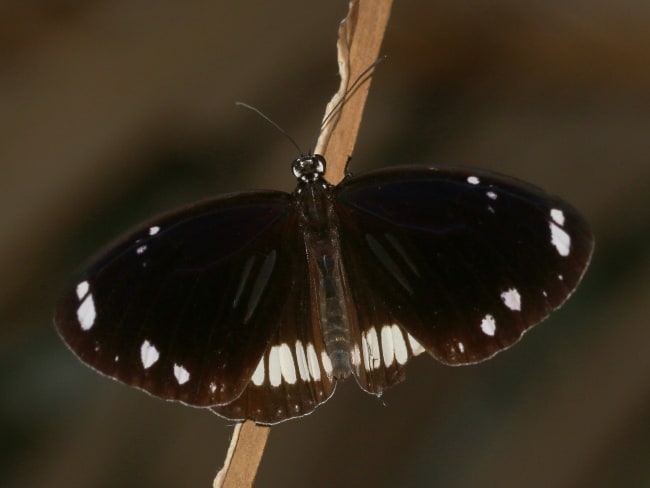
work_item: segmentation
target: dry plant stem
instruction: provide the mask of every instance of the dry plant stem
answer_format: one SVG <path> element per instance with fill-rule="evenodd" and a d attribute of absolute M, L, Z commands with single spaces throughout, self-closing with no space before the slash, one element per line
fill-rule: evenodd
<path fill-rule="evenodd" d="M 219 471 L 213 483 L 213 488 L 235 488 L 252 486 L 271 427 L 258 425 L 251 421 L 246 421 L 235 426 L 223 468 Z"/>
<path fill-rule="evenodd" d="M 326 108 L 325 117 L 331 112 L 331 108 L 346 94 L 351 83 L 378 58 L 380 47 L 389 16 L 392 0 L 358 0 L 350 2 L 349 12 L 339 28 L 339 39 L 337 43 L 339 68 L 341 79 L 341 86 Z M 337 183 L 343 178 L 347 161 L 353 151 L 370 83 L 369 79 L 347 100 L 339 114 L 328 123 L 316 146 L 316 152 L 323 155 L 327 161 L 327 179 L 332 183 Z M 252 486 L 270 430 L 268 426 L 259 426 L 250 420 L 235 427 L 226 459 L 224 465 L 215 478 L 212 488 L 239 488 Z"/>
<path fill-rule="evenodd" d="M 340 88 L 327 106 L 325 117 L 347 92 L 350 86 L 359 76 L 364 71 L 379 58 L 381 44 L 390 14 L 392 0 L 361 0 L 351 2 L 348 15 L 339 28 L 339 38 L 337 44 L 339 68 L 341 79 Z M 315 152 L 323 155 L 327 162 L 326 178 L 329 182 L 336 184 L 344 177 L 346 164 L 353 152 L 365 104 L 370 86 L 371 78 L 367 79 L 344 104 L 339 116 L 332 119 L 326 126 L 318 141 Z"/>

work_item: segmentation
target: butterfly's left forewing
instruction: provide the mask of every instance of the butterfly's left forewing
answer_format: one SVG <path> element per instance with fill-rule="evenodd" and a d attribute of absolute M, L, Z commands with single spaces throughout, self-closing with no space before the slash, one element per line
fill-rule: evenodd
<path fill-rule="evenodd" d="M 278 192 L 251 192 L 217 198 L 158 218 L 127 236 L 100 256 L 87 270 L 81 273 L 56 307 L 55 324 L 63 339 L 78 357 L 96 370 L 127 384 L 141 388 L 156 396 L 199 406 L 226 404 L 238 398 L 250 380 L 261 357 L 276 334 L 300 259 L 306 259 L 297 250 L 298 235 L 296 212 L 289 194 Z"/>
<path fill-rule="evenodd" d="M 578 284 L 589 262 L 594 242 L 587 225 L 577 212 L 565 202 L 519 180 L 476 170 L 423 167 L 405 167 L 378 171 L 347 179 L 335 189 L 334 198 L 339 219 L 342 255 L 362 337 L 372 337 L 372 346 L 362 350 L 393 374 L 385 380 L 375 375 L 371 390 L 378 391 L 403 377 L 403 364 L 396 365 L 395 344 L 407 343 L 409 354 L 425 350 L 446 364 L 465 364 L 483 360 L 516 342 L 523 333 L 563 303 Z M 391 341 L 391 333 L 404 330 L 406 341 L 401 337 Z M 384 343 L 393 352 L 384 354 Z"/>

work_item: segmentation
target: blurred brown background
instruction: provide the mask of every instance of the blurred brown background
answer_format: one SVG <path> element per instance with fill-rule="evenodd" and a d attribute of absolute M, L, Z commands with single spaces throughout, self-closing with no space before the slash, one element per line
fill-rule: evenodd
<path fill-rule="evenodd" d="M 597 239 L 596 254 L 582 287 L 563 309 L 510 350 L 479 366 L 449 369 L 423 357 L 410 364 L 407 381 L 376 401 L 347 380 L 329 402 L 310 416 L 272 428 L 257 487 L 345 486 L 534 487 L 650 486 L 650 28 L 650 3 L 631 1 L 396 1 L 383 50 L 390 58 L 377 70 L 352 167 L 355 171 L 408 162 L 435 162 L 478 166 L 518 176 L 566 198 L 590 220 Z M 74 269 L 93 252 L 142 219 L 182 204 L 222 192 L 256 188 L 293 189 L 288 163 L 297 155 L 287 141 L 254 115 L 233 105 L 239 99 L 263 109 L 307 148 L 313 142 L 325 103 L 338 85 L 335 46 L 337 24 L 347 11 L 347 2 L 171 0 L 145 1 L 3 0 L 0 11 L 0 487 L 209 487 L 226 451 L 231 426 L 210 413 L 160 401 L 96 375 L 73 357 L 53 331 L 51 313 L 58 293 Z"/>

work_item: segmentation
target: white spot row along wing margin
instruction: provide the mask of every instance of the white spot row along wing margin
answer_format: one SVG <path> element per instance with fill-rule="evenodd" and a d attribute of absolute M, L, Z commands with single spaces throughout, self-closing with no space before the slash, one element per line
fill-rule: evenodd
<path fill-rule="evenodd" d="M 408 360 L 409 355 L 406 343 L 408 341 L 413 356 L 416 356 L 425 351 L 424 347 L 414 338 L 410 334 L 403 332 L 401 328 L 396 324 L 382 326 L 379 334 L 375 327 L 370 328 L 361 334 L 362 343 L 361 346 L 361 354 L 365 370 L 369 372 L 381 368 L 383 363 L 383 367 L 387 368 L 392 366 L 394 362 L 400 365 L 404 365 Z M 354 348 L 352 359 L 355 364 L 358 359 L 358 352 Z M 381 352 L 380 349 L 380 340 L 381 342 Z"/>
<path fill-rule="evenodd" d="M 279 387 L 283 381 L 289 384 L 295 384 L 299 378 L 303 381 L 321 381 L 321 370 L 331 378 L 332 372 L 332 365 L 329 357 L 325 351 L 321 351 L 320 360 L 313 344 L 308 342 L 306 346 L 300 340 L 296 340 L 293 348 L 287 343 L 271 346 L 259 361 L 251 379 L 254 385 L 259 386 L 263 385 L 267 380 L 272 387 Z"/>
<path fill-rule="evenodd" d="M 287 343 L 271 346 L 260 360 L 251 378 L 252 383 L 256 386 L 261 386 L 267 382 L 273 387 L 278 387 L 284 382 L 292 385 L 299 381 L 321 381 L 322 371 L 331 379 L 333 370 L 331 361 L 326 351 L 322 350 L 319 355 L 312 343 L 303 344 L 299 339 L 292 347 Z M 361 352 L 357 346 L 353 347 L 351 360 L 356 365 L 362 360 L 367 371 L 380 368 L 383 360 L 384 367 L 390 367 L 395 362 L 403 366 L 408 360 L 409 354 L 406 343 L 408 341 L 413 357 L 425 351 L 424 347 L 414 338 L 409 334 L 402 331 L 397 324 L 383 326 L 379 334 L 374 326 L 362 334 Z"/>
<path fill-rule="evenodd" d="M 149 340 L 144 340 L 140 349 L 140 357 L 144 369 L 148 369 L 154 365 L 160 358 L 160 354 L 157 348 Z M 188 370 L 181 365 L 174 363 L 173 368 L 174 376 L 180 386 L 186 383 L 190 380 L 190 374 Z"/>

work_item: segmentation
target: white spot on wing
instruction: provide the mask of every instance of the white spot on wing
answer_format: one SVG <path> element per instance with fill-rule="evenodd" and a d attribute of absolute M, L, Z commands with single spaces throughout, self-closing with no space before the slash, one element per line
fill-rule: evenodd
<path fill-rule="evenodd" d="M 324 349 L 321 353 L 321 360 L 323 365 L 323 369 L 324 369 L 328 376 L 331 376 L 333 369 L 331 361 L 329 357 L 329 356 L 325 350 Z"/>
<path fill-rule="evenodd" d="M 378 336 L 376 329 L 372 326 L 366 333 L 367 339 L 368 349 L 369 350 L 365 351 L 369 358 L 368 361 L 371 369 L 377 369 L 380 365 L 381 361 L 380 356 L 380 350 Z"/>
<path fill-rule="evenodd" d="M 516 288 L 512 288 L 500 294 L 504 303 L 510 310 L 517 311 L 521 311 L 521 296 Z"/>
<path fill-rule="evenodd" d="M 89 284 L 87 281 L 83 281 L 77 285 L 76 290 L 77 296 L 79 300 L 81 300 L 85 297 L 89 290 Z"/>
<path fill-rule="evenodd" d="M 287 344 L 285 342 L 279 346 L 279 355 L 282 377 L 283 375 L 284 380 L 290 384 L 295 384 L 297 380 L 296 373 L 293 356 L 291 350 Z"/>
<path fill-rule="evenodd" d="M 141 245 L 136 249 L 136 253 L 139 255 L 143 254 L 146 250 L 147 249 L 147 245 Z"/>
<path fill-rule="evenodd" d="M 214 394 L 216 392 L 217 386 L 214 382 L 212 382 L 209 384 L 209 388 L 210 392 Z"/>
<path fill-rule="evenodd" d="M 320 370 L 317 354 L 316 353 L 313 344 L 309 343 L 307 346 L 307 362 L 309 371 L 312 378 L 317 381 L 321 379 Z"/>
<path fill-rule="evenodd" d="M 551 235 L 551 242 L 561 256 L 568 256 L 570 252 L 570 248 L 571 242 L 570 236 L 561 228 L 557 225 L 551 221 L 550 225 Z"/>
<path fill-rule="evenodd" d="M 252 381 L 256 386 L 260 386 L 264 383 L 265 375 L 264 360 L 265 358 L 263 354 L 254 372 L 252 377 Z M 214 394 L 214 390 L 212 390 L 212 386 L 214 385 L 216 391 L 216 385 L 212 382 L 210 386 L 212 391 Z"/>
<path fill-rule="evenodd" d="M 304 381 L 309 381 L 309 373 L 306 355 L 305 350 L 300 340 L 297 340 L 295 345 L 296 355 L 296 360 L 300 377 Z"/>
<path fill-rule="evenodd" d="M 179 385 L 182 385 L 189 381 L 190 377 L 190 373 L 182 366 L 177 364 L 174 364 L 173 371 L 174 371 L 174 375 Z"/>
<path fill-rule="evenodd" d="M 159 353 L 155 346 L 146 340 L 142 343 L 141 350 L 141 360 L 143 365 L 145 369 L 149 368 L 158 361 L 159 357 Z"/>
<path fill-rule="evenodd" d="M 398 325 L 394 324 L 391 327 L 393 339 L 394 353 L 396 361 L 401 365 L 403 365 L 407 362 L 408 358 L 408 352 L 402 331 L 401 330 Z"/>
<path fill-rule="evenodd" d="M 424 348 L 412 335 L 408 334 L 408 339 L 411 350 L 413 355 L 416 356 L 424 352 L 425 350 Z"/>
<path fill-rule="evenodd" d="M 550 213 L 551 217 L 558 225 L 563 226 L 565 222 L 565 217 L 563 211 L 559 209 L 551 209 Z"/>
<path fill-rule="evenodd" d="M 82 329 L 82 330 L 86 331 L 90 329 L 94 324 L 96 317 L 96 312 L 92 294 L 88 294 L 77 309 L 77 318 Z"/>
<path fill-rule="evenodd" d="M 470 176 L 467 178 L 467 182 L 473 185 L 476 185 L 480 183 L 480 181 L 478 177 L 474 176 Z"/>
<path fill-rule="evenodd" d="M 384 325 L 381 330 L 381 337 L 383 357 L 385 367 L 390 367 L 394 360 L 394 348 L 393 344 L 392 331 L 390 326 Z"/>
<path fill-rule="evenodd" d="M 158 226 L 153 226 L 149 228 L 149 235 L 152 236 L 156 235 L 160 230 L 160 227 Z"/>
<path fill-rule="evenodd" d="M 496 328 L 496 324 L 495 320 L 493 316 L 488 314 L 482 319 L 481 326 L 480 324 L 481 329 L 486 335 L 491 336 L 495 335 Z"/>
<path fill-rule="evenodd" d="M 465 349 L 464 345 L 463 343 L 459 341 L 458 344 L 458 348 L 461 353 L 464 353 Z"/>
<path fill-rule="evenodd" d="M 489 191 L 485 193 L 490 199 L 495 200 L 497 199 L 497 195 L 496 193 L 492 191 Z"/>
<path fill-rule="evenodd" d="M 362 342 L 362 354 L 364 366 L 365 370 L 369 372 L 371 369 L 369 354 L 369 349 L 367 340 L 365 332 L 361 334 Z"/>
<path fill-rule="evenodd" d="M 361 353 L 359 347 L 359 345 L 355 343 L 352 348 L 351 353 L 351 361 L 354 366 L 357 367 L 360 365 L 361 361 Z"/>
<path fill-rule="evenodd" d="M 279 350 L 278 346 L 274 346 L 270 348 L 269 357 L 269 362 L 268 367 L 270 384 L 275 387 L 279 386 L 282 380 L 280 359 L 279 354 Z"/>

